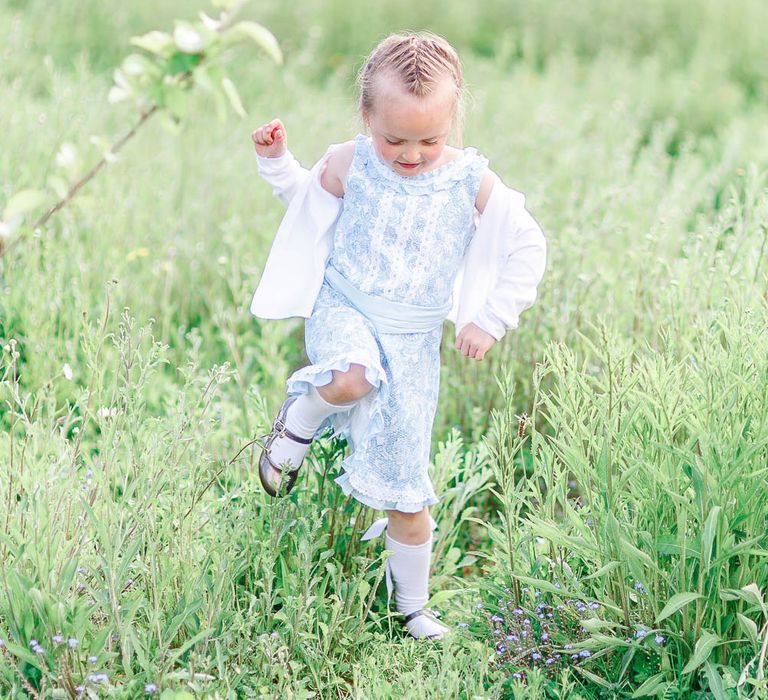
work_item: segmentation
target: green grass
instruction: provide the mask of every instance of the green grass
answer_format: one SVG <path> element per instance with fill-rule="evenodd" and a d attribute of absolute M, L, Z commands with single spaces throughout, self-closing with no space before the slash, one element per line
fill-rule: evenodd
<path fill-rule="evenodd" d="M 170 133 L 156 117 L 68 207 L 0 260 L 0 556 L 0 695 L 14 697 L 66 697 L 89 674 L 107 672 L 109 683 L 88 685 L 97 696 L 140 698 L 145 683 L 206 697 L 378 698 L 399 697 L 629 697 L 640 688 L 674 698 L 766 696 L 759 657 L 768 619 L 749 583 L 768 596 L 767 529 L 768 123 L 763 3 L 484 3 L 439 11 L 438 3 L 392 3 L 370 10 L 338 0 L 285 7 L 276 3 L 247 10 L 274 30 L 285 50 L 286 66 L 278 70 L 254 50 L 236 49 L 224 63 L 242 95 L 250 119 L 218 119 L 210 97 L 195 93 L 181 133 Z M 508 184 L 522 191 L 549 239 L 549 261 L 538 302 L 481 364 L 458 356 L 446 328 L 432 478 L 440 498 L 431 591 L 457 636 L 443 645 L 425 646 L 404 638 L 386 607 L 381 544 L 358 539 L 377 514 L 342 496 L 335 483 L 342 447 L 322 440 L 291 497 L 274 503 L 260 490 L 250 440 L 267 429 L 291 371 L 306 363 L 299 321 L 260 322 L 248 315 L 249 300 L 283 209 L 257 175 L 249 134 L 252 127 L 278 114 L 287 125 L 291 148 L 305 165 L 359 130 L 351 78 L 362 57 L 387 30 L 425 26 L 444 33 L 460 47 L 473 100 L 464 134 Z M 112 71 L 129 51 L 128 38 L 208 9 L 190 2 L 49 4 L 18 1 L 0 3 L 0 26 L 9 28 L 0 63 L 3 127 L 0 139 L 0 203 L 22 188 L 46 189 L 52 201 L 137 120 L 130 108 L 106 103 Z M 494 630 L 517 631 L 516 606 L 531 614 L 542 600 L 557 610 L 551 642 L 592 652 L 576 665 L 560 660 L 549 675 L 530 671 L 530 656 L 496 652 Z M 76 152 L 72 165 L 56 164 L 63 143 Z M 528 687 L 513 682 L 514 671 L 526 672 Z M 580 614 L 574 601 L 600 604 Z M 531 414 L 521 437 L 516 417 Z"/>

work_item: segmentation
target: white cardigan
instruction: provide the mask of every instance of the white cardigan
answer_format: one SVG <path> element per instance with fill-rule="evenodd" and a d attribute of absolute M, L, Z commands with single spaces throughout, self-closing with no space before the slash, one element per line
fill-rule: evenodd
<path fill-rule="evenodd" d="M 457 336 L 463 325 L 472 322 L 499 340 L 510 329 L 518 328 L 520 314 L 534 303 L 546 263 L 546 241 L 538 224 L 525 208 L 525 198 L 522 193 L 507 187 L 492 170 L 493 186 L 483 214 L 475 216 L 476 229 L 457 274 L 449 319 L 454 322 Z M 289 151 L 277 158 L 256 157 L 260 174 L 273 188 L 273 193 L 287 205 L 287 210 L 277 232 L 250 307 L 251 314 L 264 319 L 280 319 L 296 316 L 309 318 L 323 282 L 325 267 L 332 250 L 334 228 L 343 206 L 343 200 L 326 191 L 320 184 L 320 177 L 329 156 L 338 145 L 332 145 L 310 171 L 302 167 Z"/>

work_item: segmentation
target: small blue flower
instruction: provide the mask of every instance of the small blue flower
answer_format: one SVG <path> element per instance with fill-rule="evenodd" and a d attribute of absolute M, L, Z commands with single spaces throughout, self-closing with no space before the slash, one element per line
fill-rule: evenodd
<path fill-rule="evenodd" d="M 542 597 L 540 596 L 542 595 L 540 591 L 535 591 L 534 595 L 535 595 L 536 598 Z"/>
<path fill-rule="evenodd" d="M 531 657 L 534 661 L 538 661 L 541 660 L 542 656 L 540 653 L 536 652 L 534 652 Z"/>
<path fill-rule="evenodd" d="M 643 629 L 638 629 L 635 633 L 635 638 L 637 639 L 641 639 L 647 636 L 647 631 Z"/>
<path fill-rule="evenodd" d="M 519 637 L 517 635 L 513 634 L 509 634 L 505 637 L 509 641 L 518 641 L 519 639 Z"/>
<path fill-rule="evenodd" d="M 482 602 L 478 602 L 475 607 L 477 608 L 475 609 L 483 609 L 484 606 Z"/>
<path fill-rule="evenodd" d="M 77 647 L 79 643 L 77 639 L 73 637 L 70 637 L 67 642 L 69 648 L 73 649 Z"/>
<path fill-rule="evenodd" d="M 495 622 L 501 622 L 503 621 L 503 617 L 494 614 L 491 618 L 492 621 Z"/>
<path fill-rule="evenodd" d="M 660 635 L 656 635 L 654 640 L 657 645 L 662 645 L 665 643 L 666 639 L 664 636 Z"/>
<path fill-rule="evenodd" d="M 589 604 L 589 608 L 593 610 L 595 610 L 599 609 L 600 605 L 599 603 L 595 602 L 590 602 Z"/>
<path fill-rule="evenodd" d="M 579 652 L 579 656 L 582 658 L 588 658 L 592 656 L 591 651 L 585 649 Z"/>
<path fill-rule="evenodd" d="M 98 660 L 98 657 L 94 655 L 90 655 L 92 656 L 88 656 L 88 663 L 92 664 L 96 664 Z"/>
<path fill-rule="evenodd" d="M 152 694 L 156 692 L 157 690 L 157 685 L 153 683 L 149 682 L 151 683 L 146 683 L 144 687 L 144 692 L 147 694 Z"/>
<path fill-rule="evenodd" d="M 523 615 L 525 613 L 524 612 L 520 607 L 516 608 L 512 611 L 514 615 L 519 616 Z"/>
<path fill-rule="evenodd" d="M 640 582 L 639 581 L 635 581 L 634 586 L 635 590 L 642 594 L 646 594 L 647 590 L 644 585 Z"/>
<path fill-rule="evenodd" d="M 468 623 L 466 622 L 460 621 L 462 622 L 458 622 L 458 627 L 462 628 L 466 628 L 468 627 Z"/>
<path fill-rule="evenodd" d="M 548 665 L 551 665 L 555 663 L 555 659 L 551 657 L 548 657 L 545 662 L 547 666 Z"/>
<path fill-rule="evenodd" d="M 529 588 L 528 587 L 525 587 L 521 589 L 523 593 L 527 593 L 529 592 Z"/>
<path fill-rule="evenodd" d="M 517 680 L 521 680 L 523 676 L 522 677 L 522 673 L 518 672 L 514 672 L 516 673 L 513 673 L 513 678 Z"/>
<path fill-rule="evenodd" d="M 29 642 L 29 646 L 33 648 L 39 645 L 38 641 L 35 639 L 33 639 Z"/>
<path fill-rule="evenodd" d="M 573 660 L 577 660 L 579 657 L 580 656 L 576 653 L 573 653 L 570 658 Z"/>
<path fill-rule="evenodd" d="M 527 638 L 529 636 L 529 632 L 527 630 L 523 630 L 521 633 L 521 635 L 523 638 Z"/>
<path fill-rule="evenodd" d="M 564 647 L 565 650 L 569 650 L 573 648 L 573 645 L 571 644 L 565 644 Z"/>
<path fill-rule="evenodd" d="M 540 639 L 542 640 L 540 641 L 545 641 L 549 640 L 549 634 L 545 632 L 543 634 L 542 632 Z"/>
<path fill-rule="evenodd" d="M 64 638 L 63 637 L 60 633 L 55 635 L 52 638 L 52 642 L 56 645 L 58 645 L 62 643 Z"/>

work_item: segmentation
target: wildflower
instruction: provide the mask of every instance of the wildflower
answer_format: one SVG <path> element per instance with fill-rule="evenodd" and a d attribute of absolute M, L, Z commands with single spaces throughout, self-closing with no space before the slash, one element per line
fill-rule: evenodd
<path fill-rule="evenodd" d="M 484 607 L 483 603 L 482 602 L 478 602 L 475 607 L 477 608 L 475 609 L 483 609 Z"/>
<path fill-rule="evenodd" d="M 29 643 L 29 646 L 33 648 L 39 645 L 38 641 L 36 639 L 32 639 Z"/>
<path fill-rule="evenodd" d="M 591 651 L 585 649 L 579 652 L 579 656 L 582 658 L 588 658 L 592 656 Z"/>
<path fill-rule="evenodd" d="M 573 645 L 571 644 L 565 644 L 564 647 L 565 650 L 569 650 L 573 648 Z"/>
<path fill-rule="evenodd" d="M 529 636 L 529 632 L 527 630 L 523 630 L 521 634 L 523 638 L 527 638 Z"/>
<path fill-rule="evenodd" d="M 497 648 L 497 655 L 501 655 L 506 651 L 507 647 L 503 645 L 502 645 Z"/>
<path fill-rule="evenodd" d="M 69 648 L 73 649 L 77 647 L 79 643 L 77 639 L 73 637 L 70 637 L 67 642 L 69 647 Z"/>
<path fill-rule="evenodd" d="M 647 636 L 647 631 L 643 629 L 638 629 L 635 633 L 635 638 L 639 640 Z"/>
<path fill-rule="evenodd" d="M 542 640 L 540 641 L 545 641 L 549 640 L 549 634 L 545 632 L 543 634 L 542 632 L 540 639 Z"/>
<path fill-rule="evenodd" d="M 84 567 L 80 566 L 78 566 L 76 570 L 76 571 L 78 574 L 82 574 L 86 573 L 86 569 Z"/>
<path fill-rule="evenodd" d="M 521 589 L 523 593 L 527 593 L 529 592 L 529 588 L 528 587 L 525 587 Z"/>
<path fill-rule="evenodd" d="M 535 591 L 534 595 L 538 598 L 542 595 L 540 591 Z"/>
<path fill-rule="evenodd" d="M 559 589 L 561 588 L 561 584 L 559 582 L 555 582 L 554 585 L 555 588 Z"/>
<path fill-rule="evenodd" d="M 568 487 L 572 489 L 577 487 L 577 482 L 575 481 L 569 481 L 568 483 Z"/>
<path fill-rule="evenodd" d="M 589 608 L 593 610 L 596 610 L 600 608 L 600 604 L 596 602 L 590 602 L 589 604 Z"/>
<path fill-rule="evenodd" d="M 83 693 L 85 690 L 85 686 L 83 685 L 79 685 L 75 687 L 75 690 L 78 694 L 78 696 L 83 694 Z"/>
<path fill-rule="evenodd" d="M 514 679 L 519 680 L 521 680 L 523 676 L 522 677 L 522 673 L 518 672 L 516 672 L 512 674 Z"/>
<path fill-rule="evenodd" d="M 148 694 L 152 694 L 156 692 L 157 690 L 157 685 L 153 683 L 149 682 L 151 683 L 146 683 L 144 687 L 144 692 Z"/>
<path fill-rule="evenodd" d="M 501 635 L 502 633 L 503 632 L 499 629 L 495 629 L 493 632 L 494 635 Z"/>
<path fill-rule="evenodd" d="M 0 649 L 6 648 L 5 647 L 5 643 L 3 639 L 1 637 L 0 640 Z"/>
<path fill-rule="evenodd" d="M 564 610 L 565 608 L 566 607 L 562 604 L 558 604 L 556 607 L 557 610 Z"/>
<path fill-rule="evenodd" d="M 458 622 L 458 627 L 462 628 L 466 628 L 468 627 L 468 623 L 466 622 L 460 621 L 462 622 Z"/>
<path fill-rule="evenodd" d="M 104 683 L 108 681 L 108 674 L 104 673 L 99 673 L 97 674 L 90 674 L 86 677 L 88 681 L 95 684 Z"/>
<path fill-rule="evenodd" d="M 52 637 L 52 640 L 55 645 L 60 645 L 63 641 L 63 637 L 64 636 L 59 633 Z"/>
<path fill-rule="evenodd" d="M 513 634 L 509 634 L 505 637 L 509 641 L 518 641 L 519 639 L 519 637 L 517 635 Z"/>
<path fill-rule="evenodd" d="M 662 645 L 665 643 L 666 639 L 664 636 L 660 635 L 656 635 L 654 639 L 655 643 L 658 645 Z"/>
<path fill-rule="evenodd" d="M 573 660 L 578 660 L 579 656 L 577 653 L 573 653 L 570 658 Z"/>
<path fill-rule="evenodd" d="M 96 664 L 98 660 L 97 656 L 93 655 L 89 656 L 88 657 L 88 663 L 92 664 Z"/>
<path fill-rule="evenodd" d="M 548 665 L 551 665 L 555 663 L 555 659 L 551 657 L 548 657 L 545 662 L 547 666 Z"/>
<path fill-rule="evenodd" d="M 494 615 L 490 618 L 494 622 L 502 622 L 504 618 L 498 615 Z"/>
<path fill-rule="evenodd" d="M 513 610 L 513 614 L 517 616 L 520 616 L 524 614 L 524 612 L 521 608 L 517 608 Z"/>
<path fill-rule="evenodd" d="M 642 594 L 647 594 L 647 590 L 644 585 L 640 582 L 639 581 L 635 581 L 634 586 L 635 590 Z"/>
<path fill-rule="evenodd" d="M 541 660 L 542 656 L 539 652 L 535 652 L 533 653 L 532 654 L 532 660 L 537 661 Z"/>

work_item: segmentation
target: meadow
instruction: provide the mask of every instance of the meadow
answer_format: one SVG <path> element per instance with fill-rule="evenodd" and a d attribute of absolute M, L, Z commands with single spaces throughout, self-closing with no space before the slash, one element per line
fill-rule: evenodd
<path fill-rule="evenodd" d="M 726 4 L 712 0 L 411 2 L 355 3 L 345 0 L 248 3 L 241 16 L 265 23 L 283 48 L 279 66 L 254 44 L 233 45 L 217 62 L 236 87 L 247 117 L 199 86 L 146 122 L 97 176 L 41 228 L 31 225 L 140 118 L 132 102 L 109 103 L 114 71 L 131 52 L 130 38 L 217 10 L 200 2 L 0 0 L 0 231 L 0 696 L 12 698 L 554 698 L 768 698 L 768 100 L 767 5 L 758 0 Z M 258 175 L 249 132 L 277 115 L 286 123 L 291 149 L 305 166 L 362 129 L 355 112 L 354 74 L 367 50 L 389 31 L 422 28 L 441 32 L 460 49 L 470 93 L 463 141 L 478 148 L 508 185 L 522 191 L 548 239 L 548 264 L 537 302 L 481 363 L 458 354 L 446 324 L 431 477 L 439 495 L 430 601 L 456 633 L 437 645 L 406 638 L 387 605 L 381 540 L 359 541 L 378 514 L 345 497 L 334 483 L 345 451 L 341 441 L 318 440 L 295 490 L 283 500 L 271 500 L 259 486 L 254 438 L 267 432 L 291 371 L 305 364 L 302 321 L 261 322 L 247 307 L 284 209 Z M 27 189 L 42 194 L 11 232 L 6 215 L 14 194 Z"/>

